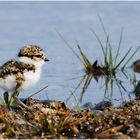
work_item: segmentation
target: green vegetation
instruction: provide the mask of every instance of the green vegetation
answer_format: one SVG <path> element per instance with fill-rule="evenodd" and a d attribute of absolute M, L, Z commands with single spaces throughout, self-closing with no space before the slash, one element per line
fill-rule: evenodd
<path fill-rule="evenodd" d="M 76 45 L 80 53 L 80 55 L 75 51 L 74 50 L 63 37 L 57 30 L 57 32 L 61 38 L 65 43 L 67 47 L 69 47 L 77 58 L 79 59 L 83 66 L 85 70 L 86 74 L 91 74 L 95 77 L 103 75 L 110 75 L 114 76 L 116 72 L 117 68 L 118 70 L 119 68 L 123 71 L 126 66 L 128 63 L 136 53 L 139 50 L 140 46 L 138 46 L 136 50 L 128 57 L 132 49 L 132 47 L 128 49 L 122 58 L 121 58 L 119 62 L 118 59 L 120 52 L 122 42 L 123 34 L 123 29 L 122 27 L 120 37 L 117 49 L 115 56 L 113 53 L 112 47 L 113 48 L 112 44 L 110 40 L 110 36 L 109 33 L 107 33 L 106 29 L 103 23 L 101 18 L 99 17 L 100 22 L 106 39 L 106 43 L 104 45 L 100 38 L 96 33 L 93 28 L 91 28 L 91 32 L 95 35 L 96 38 L 99 43 L 99 47 L 103 50 L 102 51 L 104 58 L 102 64 L 98 64 L 98 60 L 93 61 L 95 62 L 90 62 L 89 60 L 82 50 L 79 44 Z M 122 64 L 121 68 L 120 67 L 121 63 Z"/>
<path fill-rule="evenodd" d="M 103 22 L 100 16 L 99 15 L 99 20 L 101 24 L 102 29 L 105 36 L 105 43 L 102 41 L 93 28 L 90 29 L 93 34 L 98 42 L 103 54 L 103 59 L 101 63 L 99 65 L 98 60 L 93 60 L 95 61 L 91 62 L 82 50 L 82 49 L 78 42 L 76 46 L 78 50 L 78 52 L 75 51 L 64 38 L 57 30 L 57 32 L 62 40 L 64 41 L 66 45 L 80 61 L 85 71 L 85 74 L 82 79 L 72 93 L 74 93 L 80 86 L 83 82 L 83 87 L 81 93 L 81 97 L 80 101 L 82 101 L 83 95 L 87 89 L 91 82 L 93 78 L 98 82 L 99 77 L 104 77 L 105 83 L 104 81 L 105 87 L 105 91 L 104 95 L 106 96 L 109 89 L 110 89 L 111 93 L 110 93 L 112 97 L 113 91 L 113 87 L 114 83 L 118 87 L 121 94 L 124 90 L 126 93 L 126 89 L 123 85 L 122 79 L 121 81 L 117 76 L 117 72 L 119 71 L 120 72 L 128 79 L 128 75 L 125 73 L 125 69 L 129 61 L 132 60 L 133 56 L 137 53 L 140 48 L 140 46 L 139 46 L 132 52 L 132 48 L 131 46 L 125 53 L 121 59 L 120 56 L 121 50 L 123 35 L 123 29 L 122 27 L 121 31 L 118 44 L 116 53 L 114 55 L 113 47 L 114 47 L 111 42 L 109 33 L 107 32 Z M 130 83 L 131 81 L 133 85 L 135 80 L 136 79 L 130 79 Z M 131 74 L 130 76 L 129 74 L 129 78 L 132 78 Z M 134 75 L 133 78 L 135 78 Z"/>
<path fill-rule="evenodd" d="M 114 55 L 113 53 L 112 49 L 113 47 L 111 43 L 109 33 L 107 33 L 106 29 L 103 23 L 101 18 L 99 17 L 101 25 L 105 35 L 106 39 L 106 43 L 104 45 L 102 42 L 100 38 L 92 28 L 91 30 L 93 34 L 94 34 L 96 38 L 99 43 L 100 48 L 101 47 L 104 58 L 103 62 L 102 64 L 98 64 L 98 60 L 97 60 L 92 63 L 90 62 L 81 49 L 79 44 L 77 44 L 77 46 L 81 55 L 83 61 L 82 62 L 85 70 L 87 74 L 91 73 L 96 77 L 98 75 L 115 75 L 117 68 L 118 70 L 120 66 L 122 63 L 122 67 L 120 69 L 123 71 L 126 66 L 128 63 L 136 53 L 139 50 L 140 46 L 138 46 L 136 50 L 132 53 L 132 55 L 127 58 L 128 54 L 130 53 L 132 48 L 129 48 L 127 52 L 125 54 L 121 59 L 119 62 L 118 59 L 120 52 L 122 40 L 123 34 L 123 29 L 122 27 L 119 41 L 116 54 Z M 115 56 L 116 57 L 112 57 L 114 56 Z"/>

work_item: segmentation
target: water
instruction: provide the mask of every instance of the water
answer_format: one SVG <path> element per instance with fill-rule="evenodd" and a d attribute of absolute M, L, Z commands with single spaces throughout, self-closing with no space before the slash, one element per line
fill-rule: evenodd
<path fill-rule="evenodd" d="M 47 85 L 49 85 L 49 87 L 33 98 L 56 100 L 66 101 L 69 97 L 71 93 L 77 85 L 80 82 L 81 78 L 71 79 L 77 77 L 84 75 L 84 72 L 81 64 L 71 51 L 72 50 L 68 49 L 62 40 L 56 32 L 56 30 L 60 32 L 73 48 L 76 50 L 76 39 L 81 46 L 81 47 L 89 59 L 93 61 L 97 59 L 101 60 L 103 56 L 101 50 L 97 41 L 91 32 L 89 28 L 94 28 L 101 38 L 104 39 L 103 32 L 101 28 L 100 23 L 98 18 L 98 14 L 101 16 L 107 29 L 111 35 L 110 37 L 113 45 L 114 52 L 116 51 L 120 34 L 121 28 L 123 25 L 124 29 L 124 34 L 121 52 L 120 57 L 121 58 L 127 50 L 131 47 L 134 49 L 140 44 L 139 36 L 140 36 L 139 28 L 140 14 L 140 3 L 138 2 L 0 2 L 0 65 L 9 59 L 15 58 L 20 48 L 25 45 L 34 43 L 37 44 L 44 49 L 50 61 L 44 66 L 42 76 L 40 80 L 36 86 L 32 87 L 28 90 L 21 93 L 19 97 L 27 97 Z M 104 84 L 97 83 L 94 79 L 92 81 L 83 97 L 83 103 L 89 102 L 96 103 L 101 102 L 104 98 Z M 112 98 L 109 94 L 109 99 L 113 98 L 115 103 L 117 104 L 124 101 L 129 99 L 128 93 L 123 93 L 123 99 L 118 89 L 115 84 Z M 124 77 L 125 85 L 128 91 L 132 91 L 134 87 L 130 87 L 129 82 Z M 72 106 L 76 106 L 76 101 L 72 95 L 68 103 Z M 77 100 L 80 98 L 81 86 L 75 93 Z M 134 60 L 139 59 L 139 53 L 137 53 L 133 59 Z"/>

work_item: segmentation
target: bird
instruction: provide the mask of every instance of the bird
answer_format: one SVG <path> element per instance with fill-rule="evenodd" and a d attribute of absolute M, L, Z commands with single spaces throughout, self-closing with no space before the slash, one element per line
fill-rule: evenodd
<path fill-rule="evenodd" d="M 18 98 L 19 93 L 27 89 L 39 81 L 41 74 L 42 70 L 42 66 L 46 63 L 45 62 L 49 61 L 49 59 L 47 59 L 46 55 L 43 49 L 41 49 L 38 45 L 32 44 L 31 45 L 27 45 L 21 48 L 18 53 L 18 60 L 14 59 L 12 59 L 3 64 L 0 68 L 0 87 L 4 89 L 5 92 L 4 92 L 3 96 L 8 109 L 10 109 L 9 100 L 9 94 L 11 94 L 11 96 L 18 105 L 27 109 L 29 109 L 27 105 L 26 105 L 21 101 Z"/>
<path fill-rule="evenodd" d="M 134 72 L 140 73 L 140 59 L 136 60 L 132 65 L 132 69 L 133 67 Z"/>

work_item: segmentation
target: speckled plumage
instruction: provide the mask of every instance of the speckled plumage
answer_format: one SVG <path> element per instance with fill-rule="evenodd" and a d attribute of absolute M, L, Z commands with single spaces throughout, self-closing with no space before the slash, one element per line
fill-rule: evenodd
<path fill-rule="evenodd" d="M 17 104 L 28 109 L 29 109 L 27 105 L 26 105 L 17 98 L 18 95 L 20 91 L 24 90 L 33 85 L 40 79 L 41 70 L 43 65 L 44 65 L 45 61 L 49 61 L 46 58 L 45 52 L 39 47 L 36 45 L 28 45 L 19 50 L 19 54 L 18 52 L 19 61 L 17 61 L 13 59 L 9 61 L 8 61 L 0 67 L 0 87 L 4 89 L 5 90 L 5 94 L 4 92 L 3 96 L 8 109 L 10 109 L 9 100 L 9 93 L 11 93 L 11 95 L 14 99 Z"/>
<path fill-rule="evenodd" d="M 37 82 L 39 80 L 41 72 L 42 65 L 45 63 L 46 57 L 45 53 L 44 52 L 41 48 L 36 45 L 28 45 L 19 50 L 19 54 L 18 52 L 19 61 L 13 59 L 9 61 L 8 61 L 0 67 L 0 87 L 4 88 L 7 91 L 14 91 L 17 85 L 20 87 L 16 90 L 20 91 L 26 89 Z"/>
<path fill-rule="evenodd" d="M 4 97 L 5 102 L 8 108 L 10 109 L 9 101 L 9 93 L 11 93 L 11 95 L 15 100 L 15 102 L 21 106 L 26 108 L 29 109 L 28 107 L 17 98 L 19 92 L 26 89 L 31 86 L 33 85 L 39 80 L 41 72 L 41 69 L 46 60 L 47 62 L 48 60 L 46 57 L 45 52 L 39 47 L 36 45 L 28 45 L 19 50 L 19 54 L 18 52 L 19 61 L 13 59 L 9 61 L 8 61 L 0 67 L 0 87 L 1 87 L 5 90 Z"/>
<path fill-rule="evenodd" d="M 24 56 L 28 57 L 32 59 L 35 59 L 35 57 L 39 58 L 43 60 L 47 59 L 46 58 L 46 56 L 44 52 L 39 46 L 35 45 L 27 45 L 27 46 L 22 48 L 21 50 L 20 48 L 20 51 L 18 55 L 20 57 Z"/>
<path fill-rule="evenodd" d="M 0 68 L 0 78 L 6 78 L 6 76 L 11 75 L 11 74 L 16 76 L 19 72 L 22 76 L 24 72 L 31 71 L 35 72 L 35 66 L 31 64 L 27 64 L 22 62 L 19 62 L 13 59 L 7 62 L 1 67 Z"/>

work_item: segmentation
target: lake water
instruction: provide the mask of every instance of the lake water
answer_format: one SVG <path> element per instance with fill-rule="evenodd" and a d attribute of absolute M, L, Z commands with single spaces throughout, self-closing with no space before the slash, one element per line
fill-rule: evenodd
<path fill-rule="evenodd" d="M 78 52 L 76 48 L 76 41 L 78 41 L 82 49 L 90 60 L 91 61 L 95 61 L 95 59 L 101 60 L 103 57 L 101 50 L 97 41 L 89 29 L 92 28 L 97 32 L 101 39 L 104 39 L 104 35 L 99 21 L 98 14 L 102 17 L 107 30 L 110 34 L 110 38 L 114 47 L 113 46 L 114 53 L 117 49 L 121 28 L 124 27 L 124 33 L 120 57 L 120 59 L 131 46 L 134 51 L 140 44 L 140 7 L 140 2 L 0 2 L 0 62 L 1 66 L 6 60 L 13 58 L 15 58 L 20 48 L 28 44 L 36 44 L 45 50 L 47 56 L 50 60 L 43 68 L 43 72 L 40 81 L 37 85 L 32 87 L 28 90 L 21 93 L 19 97 L 27 97 L 47 85 L 50 86 L 33 98 L 56 100 L 66 101 L 69 97 L 71 93 L 78 84 L 82 78 L 75 78 L 84 75 L 83 67 L 79 61 L 67 46 L 57 33 L 56 30 L 60 32 L 68 43 L 72 46 L 74 50 Z M 89 102 L 96 103 L 101 102 L 104 98 L 104 92 L 105 87 L 103 83 L 102 84 L 98 83 L 93 79 L 87 90 L 83 96 L 83 103 Z M 129 99 L 128 93 L 124 93 L 121 95 L 115 83 L 114 87 L 113 96 L 108 93 L 106 94 L 107 98 L 112 99 L 117 104 L 124 101 Z M 129 93 L 133 90 L 133 86 L 130 86 L 128 80 L 122 78 Z M 69 101 L 68 99 L 68 104 L 72 106 L 72 107 L 76 105 L 76 101 L 72 95 Z M 80 97 L 81 87 L 74 93 L 78 101 Z M 138 52 L 130 63 L 139 58 L 139 52 Z M 0 92 L 3 93 L 2 89 Z M 139 74 L 136 75 L 139 77 Z"/>

